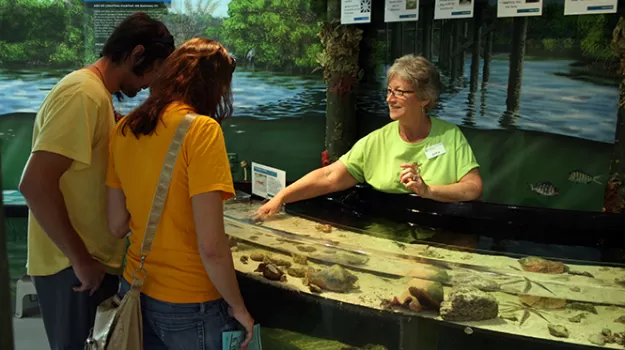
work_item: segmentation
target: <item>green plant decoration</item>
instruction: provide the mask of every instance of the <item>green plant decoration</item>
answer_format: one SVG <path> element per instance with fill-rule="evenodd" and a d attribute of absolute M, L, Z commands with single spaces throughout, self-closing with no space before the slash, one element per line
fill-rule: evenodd
<path fill-rule="evenodd" d="M 620 66 L 617 73 L 623 77 L 620 84 L 621 86 L 621 94 L 619 104 L 619 108 L 625 106 L 625 94 L 623 94 L 623 88 L 625 84 L 625 50 L 625 19 L 620 18 L 618 23 L 613 32 L 613 36 L 611 44 L 612 50 L 617 57 L 619 58 L 620 62 Z"/>
<path fill-rule="evenodd" d="M 608 212 L 617 213 L 625 212 L 625 201 L 623 193 L 623 184 L 625 181 L 625 100 L 625 19 L 621 17 L 613 31 L 611 46 L 613 52 L 618 58 L 620 62 L 617 73 L 621 76 L 621 81 L 619 85 L 620 93 L 619 102 L 618 106 L 619 110 L 617 118 L 616 133 L 613 157 L 610 168 L 610 179 L 606 187 L 604 202 L 604 211 Z"/>
<path fill-rule="evenodd" d="M 317 61 L 320 65 L 319 69 L 323 69 L 324 73 L 324 81 L 328 86 L 329 91 L 340 95 L 344 95 L 350 93 L 364 74 L 359 68 L 358 64 L 358 60 L 360 45 L 364 32 L 353 25 L 343 25 L 338 21 L 323 23 L 319 35 L 323 48 L 322 52 L 317 55 Z"/>

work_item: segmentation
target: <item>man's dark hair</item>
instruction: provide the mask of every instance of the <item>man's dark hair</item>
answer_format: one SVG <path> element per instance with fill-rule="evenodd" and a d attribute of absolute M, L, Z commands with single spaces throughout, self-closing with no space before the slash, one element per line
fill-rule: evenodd
<path fill-rule="evenodd" d="M 130 55 L 136 46 L 141 45 L 145 48 L 143 54 L 138 60 L 133 68 L 133 73 L 139 76 L 143 75 L 156 61 L 163 60 L 167 58 L 175 49 L 173 38 L 167 28 L 162 22 L 152 18 L 145 13 L 141 12 L 137 12 L 123 20 L 114 30 L 107 40 L 101 52 L 101 56 L 105 56 L 111 59 L 115 63 L 121 63 Z"/>
<path fill-rule="evenodd" d="M 124 136 L 127 127 L 138 140 L 141 135 L 151 135 L 156 129 L 165 109 L 174 102 L 181 102 L 189 106 L 196 113 L 214 118 L 219 122 L 231 116 L 233 112 L 231 83 L 236 64 L 236 60 L 230 55 L 225 47 L 217 41 L 201 38 L 194 38 L 182 44 L 165 62 L 150 88 L 150 95 L 143 103 L 122 121 L 121 132 Z"/>

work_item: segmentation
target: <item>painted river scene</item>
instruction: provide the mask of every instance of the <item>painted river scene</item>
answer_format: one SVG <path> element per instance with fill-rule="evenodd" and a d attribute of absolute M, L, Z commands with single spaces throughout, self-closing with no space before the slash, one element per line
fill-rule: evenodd
<path fill-rule="evenodd" d="M 563 16 L 563 4 L 545 2 L 543 16 L 523 19 L 492 18 L 493 6 L 483 3 L 478 7 L 483 15 L 476 19 L 383 23 L 378 20 L 365 26 L 361 51 L 363 74 L 358 92 L 358 132 L 361 137 L 390 121 L 385 100 L 386 71 L 394 59 L 406 54 L 423 55 L 437 64 L 443 78 L 444 90 L 432 115 L 460 126 L 476 155 L 485 184 L 484 201 L 505 204 L 597 211 L 602 211 L 603 192 L 607 181 L 611 146 L 614 142 L 618 93 L 615 58 L 608 50 L 616 15 Z M 260 163 L 286 170 L 288 181 L 295 180 L 321 164 L 325 129 L 325 85 L 317 57 L 322 48 L 317 35 L 323 10 L 316 0 L 294 0 L 277 3 L 258 0 L 185 0 L 153 11 L 167 24 L 178 43 L 198 35 L 222 41 L 240 62 L 234 75 L 234 116 L 222 123 L 235 179 L 242 179 L 241 161 Z M 78 0 L 40 2 L 36 0 L 25 0 L 19 3 L 0 2 L 4 12 L 13 14 L 3 26 L 0 42 L 0 138 L 2 142 L 3 189 L 15 189 L 30 149 L 34 114 L 49 90 L 62 76 L 96 58 L 93 30 L 94 14 Z M 114 102 L 117 111 L 125 115 L 143 101 L 149 92 L 145 90 L 135 98 Z M 524 46 L 512 45 L 522 37 Z M 521 69 L 512 74 L 511 64 Z M 248 12 L 250 6 L 260 11 Z M 425 17 L 429 10 L 422 8 Z"/>
<path fill-rule="evenodd" d="M 383 23 L 384 1 L 372 1 L 372 23 L 357 25 L 362 31 L 358 65 L 362 69 L 356 92 L 357 133 L 359 138 L 389 122 L 386 73 L 395 59 L 407 54 L 421 55 L 435 63 L 442 77 L 443 91 L 431 115 L 459 126 L 474 151 L 485 186 L 482 201 L 508 205 L 597 212 L 604 211 L 604 196 L 615 137 L 619 96 L 618 61 L 609 44 L 620 14 L 565 16 L 563 1 L 544 0 L 542 16 L 497 18 L 496 0 L 475 1 L 474 18 L 434 20 L 434 1 L 421 0 L 419 21 Z M 321 295 L 320 299 L 362 306 L 377 311 L 400 307 L 403 312 L 421 312 L 421 306 L 397 301 L 414 287 L 412 278 L 427 280 L 442 292 L 469 281 L 485 282 L 474 290 L 510 316 L 502 319 L 493 307 L 491 320 L 479 325 L 480 329 L 552 340 L 556 320 L 570 329 L 569 342 L 589 344 L 600 338 L 610 347 L 625 339 L 625 333 L 603 334 L 604 328 L 625 322 L 625 302 L 622 291 L 625 269 L 571 261 L 550 261 L 520 254 L 467 251 L 404 243 L 373 235 L 376 226 L 361 228 L 323 225 L 288 214 L 263 223 L 249 223 L 244 216 L 257 204 L 233 202 L 226 205 L 226 217 L 236 269 L 257 282 L 299 294 Z M 325 0 L 177 0 L 145 10 L 164 21 L 178 45 L 196 36 L 221 41 L 238 61 L 233 80 L 234 115 L 222 123 L 234 180 L 248 179 L 241 164 L 256 162 L 285 171 L 290 182 L 321 166 L 326 144 L 326 88 L 320 32 L 327 12 Z M 80 0 L 0 0 L 0 145 L 5 203 L 23 200 L 17 191 L 21 173 L 30 154 L 35 114 L 48 92 L 64 75 L 98 59 L 101 38 L 94 34 L 98 13 Z M 7 218 L 6 223 L 11 286 L 15 294 L 15 281 L 25 274 L 27 218 Z M 344 290 L 322 290 L 323 281 L 307 278 L 326 270 L 359 280 Z M 132 99 L 112 100 L 117 112 L 127 114 L 142 103 L 150 92 L 146 89 Z M 286 330 L 273 333 L 270 326 L 264 336 L 285 341 L 318 341 Z M 361 344 L 310 345 L 314 349 L 384 349 L 371 339 L 371 348 Z M 519 294 L 531 293 L 530 300 L 552 310 L 539 313 L 518 303 Z M 421 272 L 445 263 L 447 278 L 437 282 Z M 445 319 L 448 311 L 427 310 L 430 319 Z M 273 280 L 268 265 L 286 270 Z M 292 268 L 308 269 L 313 267 L 321 271 L 302 273 L 293 274 Z M 580 307 L 589 303 L 600 303 L 596 310 Z M 335 259 L 344 255 L 351 259 L 345 265 Z M 331 263 L 343 264 L 341 268 L 325 266 Z M 481 288 L 496 285 L 492 291 Z M 363 329 L 356 332 L 375 335 Z"/>

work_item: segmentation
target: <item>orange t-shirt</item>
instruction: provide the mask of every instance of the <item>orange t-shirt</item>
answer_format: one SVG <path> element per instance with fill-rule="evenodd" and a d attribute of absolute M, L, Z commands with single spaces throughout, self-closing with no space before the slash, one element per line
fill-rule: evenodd
<path fill-rule="evenodd" d="M 223 135 L 220 125 L 210 117 L 198 116 L 192 123 L 185 137 L 175 164 L 166 202 L 155 235 L 151 252 L 147 257 L 144 266 L 147 273 L 142 293 L 159 300 L 174 303 L 198 303 L 217 299 L 221 297 L 211 282 L 200 257 L 192 209 L 191 197 L 197 194 L 214 191 L 221 191 L 224 200 L 233 197 L 234 189 Z M 149 136 L 141 135 L 138 140 L 128 128 L 123 136 L 119 123 L 111 135 L 109 162 L 106 185 L 113 188 L 121 188 L 126 196 L 126 203 L 130 216 L 130 242 L 124 276 L 127 281 L 132 281 L 132 272 L 138 268 L 140 260 L 139 254 L 153 198 L 165 157 L 177 126 L 188 112 L 192 111 L 189 106 L 173 102 L 163 113 L 155 133 Z"/>

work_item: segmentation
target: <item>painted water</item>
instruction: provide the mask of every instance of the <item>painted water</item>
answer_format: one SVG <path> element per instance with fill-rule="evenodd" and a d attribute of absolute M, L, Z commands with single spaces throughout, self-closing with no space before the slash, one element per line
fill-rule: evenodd
<path fill-rule="evenodd" d="M 508 74 L 508 59 L 492 60 L 490 82 L 471 94 L 469 87 L 470 58 L 465 61 L 464 76 L 454 84 L 446 86 L 434 114 L 440 118 L 460 125 L 478 160 L 485 185 L 483 200 L 496 203 L 567 209 L 598 211 L 602 209 L 604 186 L 599 184 L 579 185 L 567 180 L 569 171 L 581 170 L 605 183 L 614 136 L 618 90 L 616 86 L 572 79 L 565 76 L 572 61 L 562 60 L 526 60 L 519 115 L 514 116 L 505 112 Z M 285 170 L 289 181 L 295 180 L 320 165 L 321 153 L 324 149 L 325 119 L 325 85 L 319 76 L 295 76 L 272 72 L 247 71 L 243 67 L 235 72 L 233 84 L 235 114 L 222 124 L 229 153 L 234 154 L 233 173 L 235 179 L 243 180 L 243 171 L 238 165 L 243 159 L 249 164 L 253 161 Z M 15 189 L 30 151 L 33 119 L 39 105 L 53 85 L 70 70 L 0 69 L 0 139 L 2 143 L 3 189 Z M 358 101 L 358 125 L 361 136 L 388 122 L 383 66 L 378 72 L 378 77 L 373 84 L 363 84 Z M 134 98 L 114 102 L 116 109 L 125 115 L 146 98 L 148 91 L 144 91 Z M 551 182 L 559 190 L 560 196 L 556 198 L 542 196 L 531 191 L 529 184 L 536 184 Z"/>
<path fill-rule="evenodd" d="M 600 85 L 581 80 L 575 80 L 558 74 L 566 74 L 572 61 L 564 60 L 529 60 L 525 61 L 520 114 L 511 122 L 503 117 L 505 113 L 509 60 L 497 58 L 491 62 L 490 82 L 474 95 L 470 93 L 468 86 L 470 67 L 470 58 L 465 61 L 465 76 L 462 85 L 445 89 L 435 113 L 439 117 L 457 124 L 482 129 L 516 128 L 571 136 L 600 142 L 613 143 L 618 95 L 617 85 Z M 321 124 L 325 113 L 325 85 L 318 76 L 293 76 L 270 72 L 254 72 L 238 70 L 233 79 L 235 117 L 249 117 L 261 120 L 270 120 L 286 118 L 317 118 Z M 57 81 L 71 70 L 13 69 L 0 68 L 0 116 L 17 112 L 35 113 L 48 92 Z M 363 91 L 359 100 L 359 107 L 365 113 L 386 118 L 384 73 L 382 69 L 378 74 L 380 83 Z M 116 110 L 125 115 L 145 99 L 149 92 L 144 90 L 134 98 L 121 102 L 114 100 Z"/>

